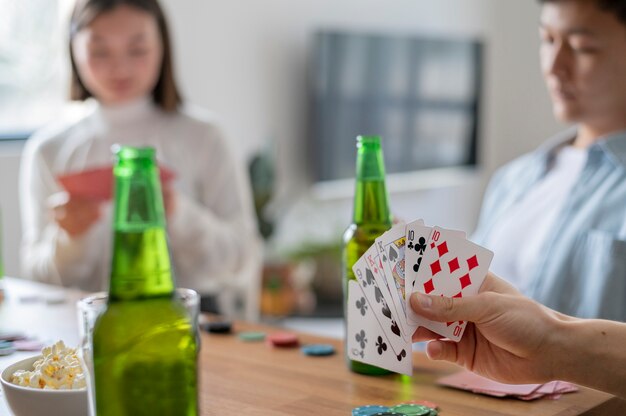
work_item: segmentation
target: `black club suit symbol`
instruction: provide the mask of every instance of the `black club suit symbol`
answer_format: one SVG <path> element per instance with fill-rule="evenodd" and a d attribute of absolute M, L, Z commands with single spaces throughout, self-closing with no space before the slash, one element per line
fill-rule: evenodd
<path fill-rule="evenodd" d="M 367 341 L 365 332 L 362 330 L 355 335 L 355 336 L 357 343 L 359 343 L 362 349 L 365 348 Z"/>
<path fill-rule="evenodd" d="M 383 352 L 387 350 L 387 344 L 384 342 L 382 337 L 380 336 L 378 336 L 377 340 L 376 345 L 378 352 L 379 355 L 382 355 Z"/>
<path fill-rule="evenodd" d="M 426 242 L 425 238 L 421 237 L 420 237 L 417 243 L 414 247 L 415 251 L 419 253 L 419 254 L 423 254 L 426 248 Z"/>
<path fill-rule="evenodd" d="M 421 262 L 422 258 L 420 258 L 422 257 L 418 258 L 416 264 L 413 265 L 413 268 L 414 272 L 418 272 Z"/>
<path fill-rule="evenodd" d="M 366 301 L 364 297 L 362 297 L 356 301 L 356 306 L 360 311 L 362 316 L 365 316 L 365 314 L 367 310 L 368 307 Z"/>

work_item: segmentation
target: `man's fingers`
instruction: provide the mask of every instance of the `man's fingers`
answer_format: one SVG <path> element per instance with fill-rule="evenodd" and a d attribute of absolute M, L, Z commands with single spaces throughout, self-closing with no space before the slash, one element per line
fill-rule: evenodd
<path fill-rule="evenodd" d="M 411 296 L 410 301 L 412 309 L 419 315 L 431 320 L 442 322 L 463 321 L 480 322 L 482 316 L 484 316 L 485 306 L 483 298 L 488 294 L 474 296 L 465 298 L 454 298 L 439 296 L 430 296 L 415 291 Z"/>
<path fill-rule="evenodd" d="M 418 327 L 417 329 L 412 336 L 412 341 L 415 342 L 427 341 L 437 339 L 443 338 L 443 337 L 430 330 L 429 330 L 424 327 Z"/>
<path fill-rule="evenodd" d="M 429 358 L 433 360 L 443 360 L 453 362 L 457 362 L 458 354 L 458 343 L 451 341 L 446 341 L 438 340 L 429 342 L 426 347 L 426 352 Z"/>
<path fill-rule="evenodd" d="M 480 293 L 487 292 L 494 292 L 498 293 L 516 295 L 520 295 L 519 291 L 509 283 L 501 279 L 494 274 L 489 271 L 481 286 L 479 291 Z"/>

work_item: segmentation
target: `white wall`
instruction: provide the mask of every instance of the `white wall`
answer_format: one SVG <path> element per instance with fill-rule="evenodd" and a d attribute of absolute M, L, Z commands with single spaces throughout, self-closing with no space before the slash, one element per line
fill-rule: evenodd
<path fill-rule="evenodd" d="M 351 202 L 345 198 L 321 203 L 307 193 L 309 188 L 303 168 L 305 159 L 306 70 L 309 41 L 316 28 L 327 27 L 397 33 L 434 33 L 460 35 L 478 35 L 486 41 L 486 62 L 482 136 L 484 140 L 482 155 L 485 169 L 479 174 L 467 176 L 455 185 L 411 192 L 391 193 L 392 209 L 402 219 L 423 217 L 430 223 L 468 230 L 473 229 L 486 179 L 495 167 L 532 148 L 556 130 L 538 69 L 537 34 L 539 6 L 533 1 L 498 0 L 297 0 L 282 0 L 210 2 L 198 0 L 164 0 L 173 29 L 179 63 L 177 67 L 185 94 L 191 100 L 220 113 L 232 139 L 236 141 L 242 158 L 261 145 L 266 138 L 273 137 L 278 142 L 281 203 L 279 212 L 283 221 L 280 240 L 297 243 L 305 233 L 308 238 L 328 239 L 349 222 Z M 295 208 L 285 211 L 295 197 L 303 198 Z"/>
<path fill-rule="evenodd" d="M 17 276 L 19 271 L 19 252 L 21 229 L 19 222 L 18 179 L 19 163 L 19 158 L 22 147 L 22 142 L 0 142 L 0 215 L 1 219 L 0 224 L 0 246 L 2 249 L 0 256 L 4 263 L 5 273 L 8 275 Z"/>
<path fill-rule="evenodd" d="M 238 155 L 244 160 L 270 136 L 278 142 L 280 193 L 279 212 L 284 219 L 280 234 L 283 241 L 296 243 L 304 234 L 317 238 L 326 238 L 344 227 L 350 219 L 351 207 L 348 197 L 320 203 L 310 193 L 303 165 L 305 160 L 306 69 L 310 36 L 319 27 L 347 28 L 396 33 L 431 33 L 481 36 L 486 42 L 486 59 L 482 133 L 484 170 L 478 174 L 466 175 L 452 185 L 438 184 L 429 177 L 414 179 L 421 189 L 391 194 L 393 212 L 405 219 L 423 217 L 430 223 L 472 231 L 486 179 L 495 167 L 534 147 L 559 128 L 552 119 L 549 103 L 538 69 L 537 36 L 539 9 L 535 1 L 503 0 L 267 0 L 262 1 L 236 0 L 217 2 L 202 0 L 161 0 L 169 14 L 174 37 L 178 76 L 185 96 L 193 102 L 214 110 L 221 116 L 225 129 L 236 145 Z M 9 274 L 18 274 L 17 252 L 19 237 L 19 219 L 17 203 L 17 149 L 0 147 L 0 204 L 3 211 L 6 269 Z M 291 203 L 297 197 L 299 201 L 294 208 Z"/>

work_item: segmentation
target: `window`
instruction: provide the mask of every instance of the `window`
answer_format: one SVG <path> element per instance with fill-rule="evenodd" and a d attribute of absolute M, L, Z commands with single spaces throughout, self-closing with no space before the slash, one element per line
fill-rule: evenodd
<path fill-rule="evenodd" d="M 477 163 L 477 156 L 482 45 L 476 40 L 447 39 L 412 36 L 396 36 L 335 32 L 327 31 L 315 36 L 312 69 L 311 110 L 309 146 L 313 154 L 313 180 L 317 183 L 355 177 L 355 137 L 361 134 L 377 134 L 382 136 L 387 173 L 402 173 L 437 168 L 472 166 Z"/>
<path fill-rule="evenodd" d="M 0 139 L 24 138 L 57 115 L 67 98 L 67 82 L 69 66 L 67 62 L 67 23 L 66 17 L 73 0 L 0 0 L 0 79 Z"/>

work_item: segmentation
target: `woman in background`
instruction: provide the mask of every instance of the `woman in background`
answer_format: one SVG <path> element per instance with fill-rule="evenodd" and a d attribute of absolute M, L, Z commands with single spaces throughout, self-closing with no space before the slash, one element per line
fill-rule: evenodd
<path fill-rule="evenodd" d="M 70 31 L 70 51 L 72 68 L 71 99 L 87 101 L 88 113 L 78 120 L 58 122 L 38 132 L 27 142 L 21 163 L 20 187 L 23 233 L 21 260 L 24 277 L 44 282 L 76 287 L 90 291 L 106 289 L 110 264 L 111 230 L 110 203 L 64 194 L 58 197 L 63 190 L 57 178 L 61 175 L 111 165 L 111 145 L 154 146 L 160 163 L 175 171 L 176 181 L 163 184 L 168 223 L 169 242 L 178 286 L 194 288 L 202 293 L 219 292 L 227 296 L 232 292 L 224 289 L 243 290 L 250 294 L 246 300 L 249 317 L 253 316 L 256 303 L 254 287 L 258 287 L 261 255 L 246 173 L 232 155 L 222 134 L 211 116 L 192 111 L 183 105 L 174 80 L 171 46 L 164 14 L 156 0 L 78 0 L 72 16 Z"/>

